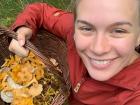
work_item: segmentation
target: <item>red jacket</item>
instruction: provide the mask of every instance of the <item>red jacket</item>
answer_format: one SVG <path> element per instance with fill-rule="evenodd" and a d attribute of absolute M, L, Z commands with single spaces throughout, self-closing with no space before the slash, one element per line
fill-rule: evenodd
<path fill-rule="evenodd" d="M 123 70 L 117 75 L 111 79 L 107 81 L 103 82 L 96 81 L 88 76 L 87 70 L 86 69 L 80 58 L 77 53 L 76 50 L 73 39 L 74 27 L 74 21 L 73 16 L 71 13 L 65 12 L 56 8 L 53 7 L 46 4 L 36 3 L 37 4 L 32 4 L 27 6 L 25 10 L 18 16 L 16 21 L 13 26 L 13 30 L 14 29 L 21 26 L 26 26 L 32 28 L 32 29 L 34 33 L 35 36 L 35 34 L 39 28 L 43 28 L 66 40 L 68 49 L 68 59 L 70 74 L 70 78 L 72 86 L 71 98 L 70 103 L 71 101 L 71 105 L 140 105 L 140 59 L 137 59 L 134 63 Z"/>

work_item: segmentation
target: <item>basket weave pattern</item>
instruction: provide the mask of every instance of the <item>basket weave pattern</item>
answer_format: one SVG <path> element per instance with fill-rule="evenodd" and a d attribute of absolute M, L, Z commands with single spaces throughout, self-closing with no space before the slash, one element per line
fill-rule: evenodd
<path fill-rule="evenodd" d="M 38 56 L 42 59 L 46 66 L 47 67 L 46 70 L 51 70 L 49 71 L 56 75 L 57 75 L 58 79 L 60 79 L 62 84 L 61 85 L 61 94 L 57 95 L 51 105 L 62 105 L 68 97 L 69 96 L 69 92 L 71 85 L 70 87 L 69 76 L 68 67 L 66 59 L 66 45 L 64 41 L 54 35 L 42 30 L 37 34 L 37 38 L 34 38 L 36 39 L 32 41 L 32 43 L 29 41 L 26 42 L 25 47 L 32 51 Z M 9 38 L 11 37 L 16 39 L 16 33 L 5 28 L 1 27 L 0 28 L 0 62 L 1 66 L 4 62 L 4 59 L 10 55 L 11 54 L 13 54 L 8 50 L 9 42 Z M 60 69 L 62 70 L 62 74 L 56 71 L 52 64 L 49 60 L 49 57 L 54 58 L 58 61 Z M 0 101 L 0 105 L 7 105 L 9 104 L 5 103 L 1 100 Z"/>

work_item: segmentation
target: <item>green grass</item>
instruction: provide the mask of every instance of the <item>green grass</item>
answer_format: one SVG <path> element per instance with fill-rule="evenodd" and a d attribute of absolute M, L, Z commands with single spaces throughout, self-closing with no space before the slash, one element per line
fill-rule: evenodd
<path fill-rule="evenodd" d="M 74 1 L 72 0 L 0 0 L 0 25 L 8 26 L 12 24 L 11 23 L 15 20 L 15 18 L 19 12 L 23 9 L 24 9 L 25 5 L 35 2 L 46 2 L 50 4 L 55 6 L 56 7 L 63 9 L 68 9 L 69 6 L 71 1 Z"/>

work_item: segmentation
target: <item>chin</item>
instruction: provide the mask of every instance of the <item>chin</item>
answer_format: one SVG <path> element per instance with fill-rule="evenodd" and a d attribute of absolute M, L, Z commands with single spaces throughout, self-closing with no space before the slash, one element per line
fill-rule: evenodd
<path fill-rule="evenodd" d="M 98 81 L 106 81 L 110 79 L 112 78 L 110 77 L 98 77 L 100 78 L 96 77 L 98 78 L 94 77 L 91 76 L 91 78 L 92 78 Z"/>
<path fill-rule="evenodd" d="M 91 78 L 98 81 L 105 81 L 109 80 L 115 76 L 113 75 L 109 74 L 111 75 L 107 74 L 109 75 L 106 74 L 106 75 L 103 73 L 95 73 L 91 72 L 93 73 L 88 72 Z"/>

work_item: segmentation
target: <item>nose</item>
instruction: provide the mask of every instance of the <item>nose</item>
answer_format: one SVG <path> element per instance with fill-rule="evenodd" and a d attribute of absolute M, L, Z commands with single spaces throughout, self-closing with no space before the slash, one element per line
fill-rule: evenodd
<path fill-rule="evenodd" d="M 102 34 L 97 34 L 99 35 L 96 35 L 93 39 L 92 43 L 90 47 L 90 49 L 92 52 L 93 53 L 97 55 L 102 55 L 108 53 L 111 49 L 111 45 L 109 39 L 106 35 Z"/>

